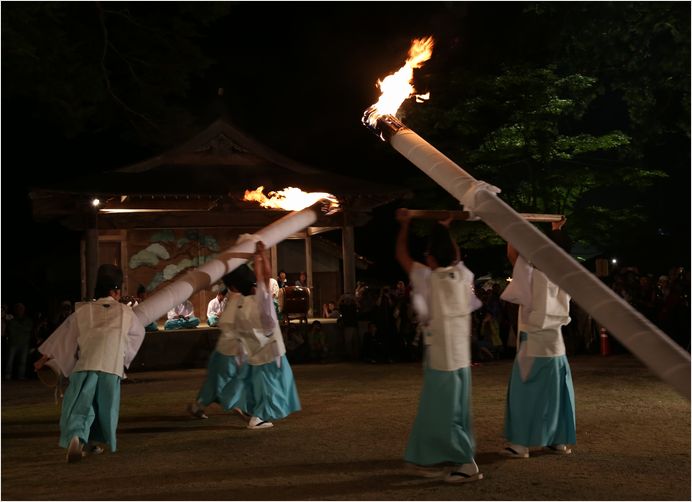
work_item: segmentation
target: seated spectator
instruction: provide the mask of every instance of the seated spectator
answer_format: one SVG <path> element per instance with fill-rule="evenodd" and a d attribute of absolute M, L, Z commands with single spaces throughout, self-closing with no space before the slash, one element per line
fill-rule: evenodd
<path fill-rule="evenodd" d="M 277 281 L 279 288 L 283 288 L 288 285 L 288 282 L 286 272 L 283 270 L 279 271 L 279 272 Z"/>
<path fill-rule="evenodd" d="M 338 319 L 340 316 L 340 314 L 336 307 L 336 305 L 333 301 L 327 303 L 323 305 L 323 317 L 326 318 L 334 318 Z"/>
<path fill-rule="evenodd" d="M 307 288 L 308 286 L 308 282 L 306 272 L 302 271 L 301 271 L 299 275 L 299 279 L 295 281 L 295 286 Z"/>
<path fill-rule="evenodd" d="M 198 326 L 200 322 L 198 318 L 194 316 L 194 311 L 193 306 L 189 299 L 185 301 L 172 309 L 167 314 L 167 320 L 164 325 L 164 330 L 172 330 L 194 328 Z"/>
<path fill-rule="evenodd" d="M 208 326 L 212 327 L 217 326 L 220 317 L 226 305 L 227 301 L 226 299 L 227 291 L 224 287 L 218 290 L 218 291 L 216 296 L 209 302 L 207 312 L 207 322 Z"/>

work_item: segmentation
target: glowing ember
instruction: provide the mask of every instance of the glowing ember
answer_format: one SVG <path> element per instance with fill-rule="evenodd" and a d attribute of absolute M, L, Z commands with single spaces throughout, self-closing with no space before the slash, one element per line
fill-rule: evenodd
<path fill-rule="evenodd" d="M 292 187 L 288 187 L 282 190 L 269 192 L 266 196 L 263 191 L 265 187 L 261 186 L 254 190 L 246 190 L 243 200 L 257 202 L 263 207 L 268 208 L 284 209 L 290 211 L 298 211 L 310 206 L 321 200 L 325 201 L 330 213 L 339 208 L 339 202 L 334 195 L 322 192 L 305 192 L 298 188 Z"/>
<path fill-rule="evenodd" d="M 397 72 L 388 76 L 383 80 L 378 80 L 377 84 L 382 93 L 377 103 L 368 109 L 369 114 L 368 121 L 375 128 L 378 117 L 389 114 L 395 116 L 403 101 L 415 95 L 417 103 L 429 99 L 429 93 L 422 95 L 417 95 L 412 83 L 413 77 L 413 69 L 421 67 L 423 63 L 431 58 L 434 41 L 432 37 L 426 38 L 413 40 L 406 62 Z"/>

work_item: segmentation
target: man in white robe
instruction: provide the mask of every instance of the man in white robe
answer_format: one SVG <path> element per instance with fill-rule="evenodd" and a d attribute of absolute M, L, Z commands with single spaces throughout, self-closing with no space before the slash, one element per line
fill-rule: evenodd
<path fill-rule="evenodd" d="M 557 454 L 571 454 L 570 444 L 576 443 L 575 399 L 570 367 L 567 359 L 561 328 L 570 322 L 569 311 L 570 296 L 554 284 L 539 270 L 526 261 L 512 246 L 508 244 L 508 257 L 514 268 L 512 281 L 501 295 L 502 299 L 519 305 L 518 335 L 518 349 L 508 387 L 505 420 L 505 436 L 509 444 L 499 454 L 512 458 L 530 458 L 530 447 L 541 447 L 546 451 Z M 559 244 L 568 247 L 568 240 L 559 232 L 566 219 L 554 223 L 551 238 Z"/>
<path fill-rule="evenodd" d="M 195 417 L 202 419 L 208 419 L 205 408 L 213 403 L 217 403 L 226 411 L 232 409 L 247 421 L 250 417 L 244 414 L 239 407 L 242 397 L 242 377 L 246 372 L 245 368 L 247 356 L 242 339 L 233 331 L 225 328 L 223 310 L 220 314 L 220 319 L 217 323 L 221 330 L 215 349 L 210 356 L 207 368 L 207 376 L 198 394 L 196 401 L 187 406 L 188 412 Z M 227 301 L 226 291 L 224 291 L 224 312 Z M 230 293 L 231 297 L 239 293 Z"/>
<path fill-rule="evenodd" d="M 98 271 L 95 293 L 97 300 L 81 304 L 38 349 L 43 357 L 34 364 L 37 371 L 50 361 L 50 366 L 59 369 L 62 374 L 69 377 L 69 384 L 63 400 L 60 423 L 60 446 L 67 448 L 67 462 L 76 462 L 82 459 L 84 445 L 94 441 L 108 444 L 112 452 L 116 452 L 116 432 L 119 415 L 120 397 L 120 382 L 124 374 L 124 368 L 129 367 L 144 339 L 145 329 L 129 307 L 119 302 L 121 296 L 122 270 L 112 265 L 102 265 Z"/>
<path fill-rule="evenodd" d="M 269 288 L 270 268 L 266 250 L 262 242 L 257 242 L 253 257 L 255 271 L 244 265 L 224 276 L 223 281 L 230 290 L 240 293 L 232 296 L 219 322 L 220 330 L 242 340 L 248 359 L 239 376 L 243 383 L 243 394 L 237 393 L 236 387 L 229 387 L 232 396 L 222 393 L 223 406 L 236 407 L 242 410 L 242 415 L 249 416 L 248 429 L 265 429 L 273 426 L 273 421 L 284 418 L 290 414 L 301 409 L 300 403 L 291 367 L 286 356 L 286 350 Z"/>
<path fill-rule="evenodd" d="M 208 326 L 213 327 L 217 326 L 220 317 L 225 307 L 227 302 L 226 297 L 226 293 L 227 293 L 225 289 L 220 289 L 215 297 L 209 302 L 207 310 L 207 322 Z"/>
<path fill-rule="evenodd" d="M 191 300 L 187 300 L 176 306 L 167 313 L 167 320 L 164 325 L 164 330 L 190 329 L 199 326 L 200 321 L 194 314 L 194 308 Z"/>
<path fill-rule="evenodd" d="M 427 266 L 414 261 L 408 251 L 408 230 L 410 215 L 407 209 L 398 209 L 396 216 L 401 225 L 396 244 L 396 258 L 409 276 L 413 287 L 412 303 L 425 332 L 424 380 L 417 414 L 407 445 L 404 458 L 412 472 L 423 477 L 442 477 L 447 483 L 465 483 L 483 479 L 475 460 L 475 441 L 472 424 L 471 401 L 471 313 L 482 305 L 473 291 L 473 273 L 459 261 L 459 251 L 446 226 L 438 223 L 431 234 L 426 255 Z"/>

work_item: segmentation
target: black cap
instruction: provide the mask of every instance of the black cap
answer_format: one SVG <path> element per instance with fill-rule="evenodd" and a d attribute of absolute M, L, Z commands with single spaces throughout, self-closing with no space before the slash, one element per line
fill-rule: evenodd
<path fill-rule="evenodd" d="M 247 265 L 243 264 L 228 274 L 225 275 L 222 279 L 225 285 L 236 290 L 245 296 L 252 294 L 252 288 L 256 286 L 256 277 L 254 272 Z"/>
<path fill-rule="evenodd" d="M 108 296 L 110 290 L 121 290 L 123 279 L 123 271 L 118 267 L 111 264 L 103 264 L 98 268 L 95 290 L 95 294 L 96 298 Z"/>

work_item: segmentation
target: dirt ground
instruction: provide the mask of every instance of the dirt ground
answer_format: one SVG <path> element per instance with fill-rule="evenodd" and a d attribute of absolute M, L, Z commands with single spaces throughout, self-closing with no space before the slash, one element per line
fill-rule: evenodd
<path fill-rule="evenodd" d="M 240 419 L 211 406 L 208 421 L 188 417 L 184 406 L 195 397 L 206 370 L 131 373 L 134 382 L 123 385 L 117 452 L 87 457 L 79 464 L 66 464 L 64 450 L 57 446 L 59 413 L 50 390 L 36 381 L 2 382 L 1 500 L 503 500 L 690 500 L 690 403 L 662 383 L 630 355 L 612 357 L 584 356 L 571 358 L 577 406 L 577 441 L 573 455 L 562 457 L 537 453 L 529 459 L 505 459 L 496 454 L 503 444 L 502 434 L 505 394 L 512 361 L 489 363 L 473 368 L 473 401 L 478 463 L 486 478 L 479 482 L 454 486 L 435 480 L 412 478 L 403 470 L 402 456 L 417 405 L 423 375 L 419 363 L 380 365 L 343 363 L 293 366 L 303 410 L 265 430 L 247 430 Z"/>

